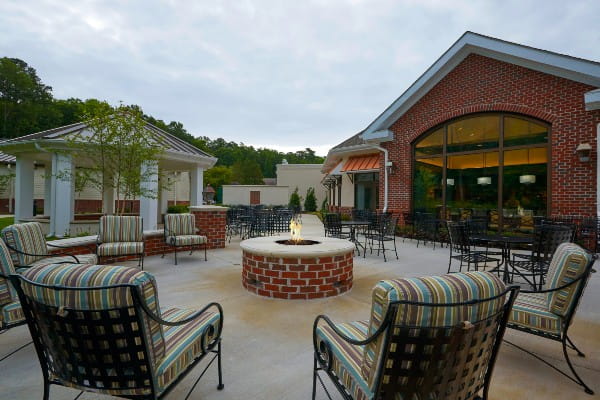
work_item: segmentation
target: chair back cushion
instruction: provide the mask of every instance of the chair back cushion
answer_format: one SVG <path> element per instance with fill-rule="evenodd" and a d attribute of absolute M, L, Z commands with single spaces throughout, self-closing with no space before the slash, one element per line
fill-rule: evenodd
<path fill-rule="evenodd" d="M 143 241 L 143 233 L 142 218 L 137 216 L 102 216 L 100 220 L 99 233 L 99 240 L 101 243 L 124 242 L 139 242 Z"/>
<path fill-rule="evenodd" d="M 150 274 L 133 267 L 117 266 L 108 266 L 85 264 L 52 264 L 50 265 L 30 268 L 22 273 L 23 277 L 37 284 L 70 288 L 80 288 L 103 287 L 122 284 L 131 284 L 139 287 L 142 299 L 153 313 L 160 317 L 160 310 L 157 293 L 157 286 L 154 277 Z M 80 310 L 103 310 L 122 307 L 133 306 L 133 300 L 130 289 L 126 287 L 85 291 L 59 290 L 37 286 L 21 281 L 21 286 L 25 295 L 36 301 L 49 306 L 70 308 Z M 146 340 L 150 347 L 149 354 L 154 365 L 160 363 L 165 354 L 165 344 L 162 326 L 142 312 L 141 318 L 145 326 Z"/>
<path fill-rule="evenodd" d="M 192 214 L 166 214 L 164 218 L 165 230 L 165 236 L 196 235 L 195 216 Z"/>
<path fill-rule="evenodd" d="M 38 254 L 38 256 L 32 256 L 19 253 L 11 250 L 11 256 L 15 265 L 22 266 L 26 266 L 36 261 L 46 257 L 48 253 L 45 236 L 42 231 L 41 225 L 37 222 L 27 222 L 29 223 L 15 224 L 5 227 L 2 231 L 2 237 L 9 246 L 19 251 L 34 254 Z"/>
<path fill-rule="evenodd" d="M 16 301 L 18 298 L 16 292 L 7 278 L 11 274 L 15 273 L 14 265 L 9 250 L 4 241 L 0 239 L 0 308 L 6 304 Z"/>
<path fill-rule="evenodd" d="M 433 276 L 380 281 L 372 291 L 372 306 L 369 324 L 369 336 L 375 333 L 384 321 L 386 317 L 390 303 L 397 301 L 409 301 L 429 303 L 459 303 L 476 299 L 485 299 L 501 294 L 505 289 L 504 283 L 495 275 L 485 272 L 468 272 L 451 274 L 440 276 Z M 394 324 L 425 327 L 430 326 L 452 326 L 464 321 L 477 321 L 488 317 L 498 312 L 504 304 L 504 297 L 500 297 L 496 300 L 483 303 L 481 307 L 467 307 L 462 308 L 452 307 L 436 307 L 435 312 L 423 313 L 423 307 L 404 305 L 399 306 Z M 364 356 L 361 372 L 372 390 L 376 390 L 378 372 L 377 367 L 384 352 L 385 335 L 381 334 L 378 338 L 364 347 Z"/>
<path fill-rule="evenodd" d="M 591 260 L 592 256 L 579 246 L 573 243 L 562 243 L 556 250 L 550 264 L 545 282 L 544 289 L 553 289 L 567 284 L 584 273 L 586 268 Z M 579 290 L 580 285 L 584 285 L 586 280 L 583 280 L 562 290 L 550 293 L 548 299 L 549 309 L 553 313 L 563 317 L 573 310 L 576 305 L 578 299 L 575 299 L 575 295 Z"/>

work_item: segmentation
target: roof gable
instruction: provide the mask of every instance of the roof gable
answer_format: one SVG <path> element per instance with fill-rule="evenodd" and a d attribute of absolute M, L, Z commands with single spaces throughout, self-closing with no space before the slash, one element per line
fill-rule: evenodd
<path fill-rule="evenodd" d="M 396 100 L 365 129 L 361 136 L 363 140 L 377 139 L 390 140 L 391 132 L 384 135 L 376 133 L 387 129 L 417 102 L 470 54 L 476 54 L 521 66 L 534 70 L 594 86 L 600 88 L 600 63 L 505 41 L 471 32 L 466 32 Z"/>

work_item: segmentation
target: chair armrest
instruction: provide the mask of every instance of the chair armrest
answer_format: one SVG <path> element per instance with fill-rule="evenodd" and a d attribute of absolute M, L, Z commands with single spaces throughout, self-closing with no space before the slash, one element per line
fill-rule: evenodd
<path fill-rule="evenodd" d="M 76 263 L 79 263 L 79 261 L 76 257 L 76 256 L 69 253 L 63 253 L 47 254 L 49 253 L 43 254 L 38 254 L 25 252 L 17 249 L 13 247 L 9 244 L 6 241 L 5 243 L 9 249 L 14 251 L 17 253 L 30 256 L 41 257 L 54 257 L 65 256 L 69 256 L 74 258 Z"/>
<path fill-rule="evenodd" d="M 523 293 L 527 293 L 529 294 L 536 293 L 550 293 L 558 291 L 565 289 L 583 279 L 588 273 L 589 272 L 586 272 L 580 275 L 572 281 L 568 283 L 561 286 L 555 288 L 536 291 L 528 291 L 522 290 L 519 292 Z M 590 273 L 594 272 L 591 269 L 589 273 Z"/>
<path fill-rule="evenodd" d="M 384 331 L 387 327 L 389 321 L 387 317 L 378 329 L 369 337 L 363 340 L 357 340 L 349 337 L 339 330 L 331 320 L 327 316 L 323 315 L 317 316 L 313 325 L 313 344 L 317 350 L 316 335 L 316 331 L 318 327 L 319 321 L 322 320 L 342 339 L 347 342 L 354 345 L 360 345 L 360 346 L 368 344 L 377 339 L 380 333 Z"/>

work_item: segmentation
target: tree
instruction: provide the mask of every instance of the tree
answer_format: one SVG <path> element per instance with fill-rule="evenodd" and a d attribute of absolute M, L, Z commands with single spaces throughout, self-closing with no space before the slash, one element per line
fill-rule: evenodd
<path fill-rule="evenodd" d="M 298 193 L 298 188 L 296 187 L 294 191 L 290 196 L 289 205 L 288 203 L 289 208 L 295 211 L 296 212 L 300 212 L 301 210 L 301 198 Z"/>
<path fill-rule="evenodd" d="M 80 178 L 88 182 L 102 192 L 111 189 L 116 189 L 117 200 L 130 200 L 140 196 L 152 198 L 158 198 L 158 190 L 145 187 L 142 183 L 150 181 L 161 182 L 168 182 L 167 178 L 158 181 L 158 161 L 164 149 L 164 145 L 159 137 L 155 136 L 146 128 L 146 124 L 139 109 L 127 107 L 122 105 L 114 107 L 105 102 L 89 103 L 84 112 L 87 129 L 66 138 L 68 144 L 72 154 L 86 164 L 87 168 L 79 170 Z M 125 202 L 118 202 L 122 206 L 116 210 L 117 214 L 122 214 L 125 210 Z"/>
<path fill-rule="evenodd" d="M 52 104 L 52 87 L 43 84 L 37 75 L 36 70 L 20 59 L 3 57 L 0 61 L 0 134 L 1 138 L 10 138 L 45 129 L 59 124 L 62 117 L 60 113 Z"/>
<path fill-rule="evenodd" d="M 244 159 L 240 159 L 233 164 L 232 169 L 232 180 L 240 184 L 249 185 L 258 185 L 263 184 L 263 175 L 259 165 L 256 161 L 252 160 Z"/>
<path fill-rule="evenodd" d="M 215 189 L 224 185 L 232 183 L 233 177 L 233 173 L 231 168 L 226 166 L 216 166 L 209 169 L 204 172 L 204 181 L 207 185 L 209 184 Z"/>
<path fill-rule="evenodd" d="M 313 212 L 317 210 L 317 202 L 316 200 L 315 191 L 313 187 L 309 187 L 307 191 L 306 197 L 304 203 L 304 210 L 306 211 Z"/>

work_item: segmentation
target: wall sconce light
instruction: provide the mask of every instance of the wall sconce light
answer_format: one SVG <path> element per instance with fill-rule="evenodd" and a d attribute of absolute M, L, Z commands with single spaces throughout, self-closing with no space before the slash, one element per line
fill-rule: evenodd
<path fill-rule="evenodd" d="M 454 186 L 455 182 L 456 181 L 452 178 L 447 178 L 446 180 L 446 184 L 449 186 Z"/>
<path fill-rule="evenodd" d="M 387 171 L 390 176 L 394 171 L 393 161 L 392 163 L 392 161 L 388 161 L 386 165 Z"/>
<path fill-rule="evenodd" d="M 519 182 L 522 184 L 532 184 L 536 182 L 536 176 L 534 175 L 523 175 L 519 176 Z"/>
<path fill-rule="evenodd" d="M 477 184 L 482 185 L 490 185 L 492 180 L 491 177 L 478 177 L 477 180 Z"/>
<path fill-rule="evenodd" d="M 592 146 L 588 143 L 582 143 L 581 145 L 580 143 L 576 149 L 576 152 L 581 162 L 589 162 L 591 158 Z"/>

